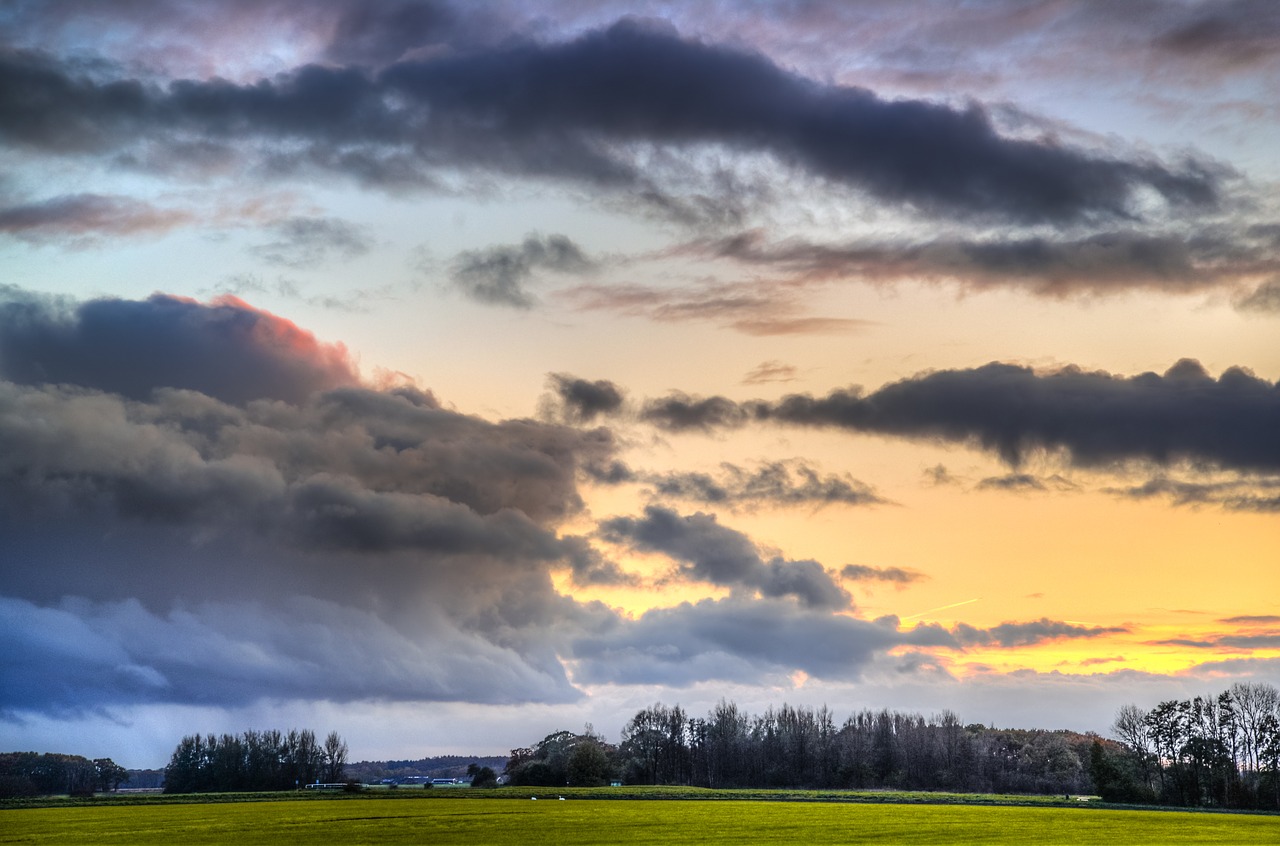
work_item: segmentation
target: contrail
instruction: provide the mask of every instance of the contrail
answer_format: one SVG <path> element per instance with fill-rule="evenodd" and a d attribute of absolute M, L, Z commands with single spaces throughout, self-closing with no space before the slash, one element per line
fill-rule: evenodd
<path fill-rule="evenodd" d="M 923 616 L 935 612 L 973 603 L 981 600 L 981 597 L 972 599 L 938 607 L 905 617 L 901 618 L 903 620 L 908 620 Z"/>

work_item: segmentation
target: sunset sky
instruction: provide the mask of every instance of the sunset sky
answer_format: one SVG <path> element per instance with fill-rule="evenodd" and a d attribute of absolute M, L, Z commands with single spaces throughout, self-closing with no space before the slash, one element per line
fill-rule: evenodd
<path fill-rule="evenodd" d="M 1280 683 L 1280 7 L 1268 0 L 1088 2 L 436 2 L 348 0 L 12 0 L 0 19 L 0 750 L 58 751 L 161 767 L 182 734 L 296 726 L 344 735 L 354 760 L 497 753 L 590 723 L 611 741 L 632 713 L 659 700 L 701 716 L 722 697 L 757 712 L 772 704 L 957 712 L 965 723 L 1107 732 L 1118 706 L 1219 692 L 1236 680 Z"/>

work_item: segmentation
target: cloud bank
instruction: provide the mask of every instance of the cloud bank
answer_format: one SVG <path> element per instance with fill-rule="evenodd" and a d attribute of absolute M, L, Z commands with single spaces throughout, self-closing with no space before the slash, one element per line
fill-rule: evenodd
<path fill-rule="evenodd" d="M 972 369 L 937 371 L 888 384 L 868 394 L 857 388 L 834 391 L 825 396 L 793 394 L 776 401 L 737 402 L 723 397 L 694 397 L 680 393 L 644 402 L 639 417 L 667 431 L 708 431 L 764 422 L 971 444 L 990 451 L 1015 468 L 1033 451 L 1064 452 L 1072 463 L 1083 466 L 1105 466 L 1132 460 L 1165 465 L 1180 462 L 1203 463 L 1238 471 L 1272 473 L 1280 468 L 1280 444 L 1273 435 L 1280 423 L 1280 385 L 1258 378 L 1242 368 L 1228 368 L 1216 380 L 1195 360 L 1182 360 L 1163 374 L 1146 373 L 1131 377 L 1068 368 L 1043 374 L 1024 366 L 995 363 Z"/>

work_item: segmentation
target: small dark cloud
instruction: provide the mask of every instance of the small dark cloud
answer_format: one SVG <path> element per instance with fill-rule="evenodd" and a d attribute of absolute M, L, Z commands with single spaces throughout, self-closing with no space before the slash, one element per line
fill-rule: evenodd
<path fill-rule="evenodd" d="M 609 460 L 601 462 L 589 462 L 584 464 L 582 469 L 588 478 L 597 483 L 608 485 L 615 485 L 638 481 L 641 479 L 641 475 L 624 462 L 617 460 Z"/>
<path fill-rule="evenodd" d="M 1246 312 L 1252 312 L 1264 314 L 1280 314 L 1280 276 L 1262 283 L 1250 293 L 1236 300 L 1235 305 L 1238 310 Z"/>
<path fill-rule="evenodd" d="M 1221 619 L 1218 622 L 1233 624 L 1252 625 L 1263 625 L 1280 624 L 1280 615 L 1240 615 Z"/>
<path fill-rule="evenodd" d="M 0 208 L 0 233 L 22 240 L 37 243 L 56 241 L 79 246 L 88 246 L 107 236 L 113 237 L 161 234 L 192 221 L 193 215 L 186 210 L 161 208 L 144 201 L 128 197 L 81 193 L 64 195 L 45 200 Z"/>
<path fill-rule="evenodd" d="M 982 240 L 868 241 L 831 245 L 792 239 L 771 243 L 763 231 L 755 230 L 713 240 L 695 241 L 676 249 L 677 253 L 709 258 L 723 258 L 784 273 L 790 279 L 808 282 L 852 279 L 879 283 L 903 279 L 954 281 L 970 289 L 1017 288 L 1048 297 L 1112 293 L 1140 289 L 1185 293 L 1217 287 L 1234 288 L 1280 269 L 1280 243 L 1271 229 L 1264 226 L 1237 226 L 1233 228 L 1203 227 L 1184 233 L 1155 234 L 1137 230 L 1104 231 L 1082 236 L 1001 237 Z M 1270 311 L 1275 292 L 1269 282 L 1236 303 L 1240 309 Z"/>
<path fill-rule="evenodd" d="M 998 490 L 1018 492 L 1034 491 L 1039 492 L 1046 491 L 1047 487 L 1040 479 L 1031 474 L 1017 473 L 994 477 L 983 478 L 975 487 L 979 490 Z"/>
<path fill-rule="evenodd" d="M 146 399 L 154 388 L 186 388 L 236 404 L 267 397 L 297 402 L 318 391 L 358 382 L 355 366 L 342 345 L 323 343 L 288 320 L 254 308 L 233 297 L 221 297 L 206 305 L 189 299 L 156 294 L 145 300 L 97 299 L 74 304 L 3 287 L 0 291 L 0 376 L 25 385 L 68 383 Z"/>
<path fill-rule="evenodd" d="M 1154 641 L 1149 645 L 1187 647 L 1194 648 L 1214 648 L 1218 645 L 1215 640 L 1199 640 L 1187 638 L 1174 638 Z"/>
<path fill-rule="evenodd" d="M 726 587 L 758 593 L 767 598 L 793 597 L 806 607 L 837 610 L 851 607 L 851 597 L 818 562 L 809 560 L 793 561 L 780 558 L 764 559 L 755 545 L 745 534 L 720 524 L 713 515 L 701 513 L 685 516 L 666 508 L 650 505 L 645 508 L 643 518 L 617 517 L 602 521 L 599 531 L 604 540 L 643 551 L 662 553 L 679 563 L 682 577 Z"/>
<path fill-rule="evenodd" d="M 621 409 L 624 399 L 621 389 L 615 384 L 607 380 L 586 380 L 567 374 L 549 374 L 549 382 L 559 401 L 561 413 L 567 422 L 578 424 L 591 424 L 599 417 L 612 415 Z"/>
<path fill-rule="evenodd" d="M 1196 507 L 1204 505 L 1219 506 L 1229 511 L 1264 513 L 1280 513 L 1280 477 L 1251 475 L 1246 477 L 1224 481 L 1188 481 L 1159 476 L 1140 484 L 1122 488 L 1109 488 L 1104 491 L 1129 499 L 1142 500 L 1158 498 L 1166 499 L 1176 506 Z"/>
<path fill-rule="evenodd" d="M 1229 0 L 1225 2 L 1210 4 L 1195 4 L 1182 10 L 1182 16 L 1170 22 L 1170 26 L 1152 39 L 1153 46 L 1159 51 L 1223 67 L 1238 68 L 1273 61 L 1280 46 L 1280 15 L 1274 5 L 1263 0 Z"/>
<path fill-rule="evenodd" d="M 332 258 L 351 260 L 369 252 L 374 243 L 363 227 L 333 217 L 293 217 L 270 226 L 269 230 L 274 240 L 251 247 L 250 252 L 268 264 L 299 268 L 317 267 Z"/>
<path fill-rule="evenodd" d="M 924 574 L 913 570 L 896 567 L 877 567 L 851 564 L 843 567 L 840 571 L 841 578 L 853 581 L 883 581 L 903 585 L 922 580 L 928 578 Z"/>
<path fill-rule="evenodd" d="M 925 469 L 922 474 L 927 484 L 934 486 L 941 486 L 959 483 L 957 479 L 943 464 L 938 464 Z"/>
<path fill-rule="evenodd" d="M 1244 635 L 1225 635 L 1218 638 L 1217 643 L 1223 646 L 1248 649 L 1273 649 L 1280 648 L 1280 632 L 1275 633 Z"/>
<path fill-rule="evenodd" d="M 984 478 L 977 483 L 975 490 L 997 490 L 1009 492 L 1028 492 L 1069 491 L 1078 490 L 1078 486 L 1069 480 L 1057 474 L 1046 477 L 1041 477 L 1027 473 L 1011 473 L 1004 475 Z"/>
<path fill-rule="evenodd" d="M 775 318 L 745 318 L 733 321 L 731 327 L 747 335 L 770 337 L 774 336 L 824 334 L 841 333 L 860 330 L 873 324 L 862 320 L 846 318 L 806 317 L 779 317 Z"/>
<path fill-rule="evenodd" d="M 545 270 L 563 274 L 579 275 L 593 270 L 597 265 L 574 242 L 562 235 L 541 236 L 530 235 L 518 246 L 497 246 L 460 253 L 452 262 L 450 276 L 452 283 L 468 297 L 482 303 L 530 309 L 536 300 L 526 287 L 537 271 Z"/>
<path fill-rule="evenodd" d="M 737 403 L 724 397 L 701 398 L 681 393 L 674 393 L 664 398 L 645 402 L 640 412 L 640 418 L 670 432 L 696 431 L 709 432 L 717 429 L 738 427 L 745 424 L 748 418 L 747 411 Z"/>
<path fill-rule="evenodd" d="M 755 367 L 743 378 L 742 383 L 747 385 L 774 382 L 784 382 L 795 381 L 798 377 L 798 371 L 796 367 L 776 360 L 764 361 Z"/>
<path fill-rule="evenodd" d="M 755 283 L 704 283 L 675 288 L 662 288 L 639 285 L 615 285 L 585 284 L 560 293 L 572 308 L 585 311 L 602 311 L 629 317 L 641 317 L 662 323 L 705 321 L 745 334 L 759 337 L 834 333 L 860 331 L 875 324 L 852 318 L 804 316 L 804 306 L 794 292 L 778 285 Z"/>
<path fill-rule="evenodd" d="M 646 480 L 653 486 L 653 492 L 660 497 L 672 497 L 718 505 L 821 506 L 833 504 L 856 505 L 882 504 L 886 502 L 871 487 L 847 474 L 841 475 L 823 474 L 802 460 L 765 462 L 751 471 L 730 463 L 722 463 L 718 476 L 694 472 L 676 472 L 649 475 Z"/>
<path fill-rule="evenodd" d="M 1095 666 L 1103 664 L 1123 662 L 1126 656 L 1120 655 L 1115 656 L 1088 658 L 1078 662 L 1078 666 L 1084 667 L 1091 666 Z"/>
<path fill-rule="evenodd" d="M 1109 627 L 1077 625 L 1042 617 L 1039 621 L 1021 623 L 1007 622 L 988 629 L 980 629 L 961 623 L 953 628 L 952 632 L 958 642 L 965 646 L 997 646 L 1005 648 L 1012 648 L 1035 645 L 1046 641 L 1066 639 L 1089 638 L 1129 632 L 1128 627 Z"/>

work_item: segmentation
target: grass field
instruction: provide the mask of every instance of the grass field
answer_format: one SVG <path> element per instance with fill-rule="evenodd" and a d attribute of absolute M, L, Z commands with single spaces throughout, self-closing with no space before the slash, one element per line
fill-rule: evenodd
<path fill-rule="evenodd" d="M 117 805 L 0 809 L 0 843 L 187 844 L 332 842 L 350 844 L 655 843 L 740 844 L 744 843 L 999 844 L 1280 844 L 1280 817 L 1164 811 L 1137 811 L 1088 808 L 878 804 L 747 800 L 619 801 L 572 799 L 451 798 L 447 801 L 395 801 L 388 797 L 340 799 L 329 801 L 273 801 L 176 804 L 143 802 Z"/>

